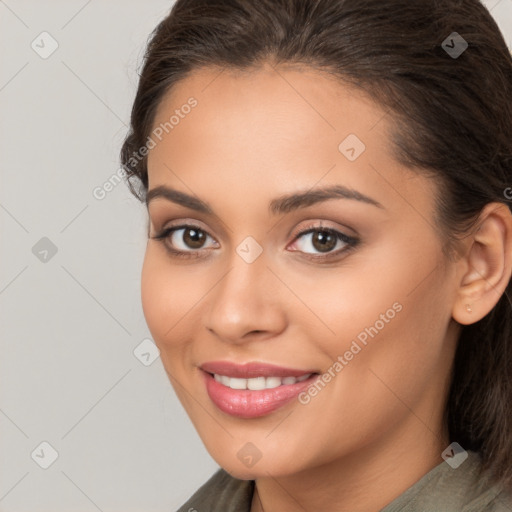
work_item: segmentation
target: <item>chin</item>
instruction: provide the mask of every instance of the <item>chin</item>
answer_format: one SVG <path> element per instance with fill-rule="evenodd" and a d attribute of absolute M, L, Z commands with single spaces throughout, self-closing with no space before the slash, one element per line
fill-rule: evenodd
<path fill-rule="evenodd" d="M 260 472 L 256 472 L 252 469 L 248 469 L 244 471 L 242 468 L 238 467 L 228 466 L 230 467 L 222 466 L 222 470 L 223 469 L 233 477 L 240 480 L 254 480 L 263 476 Z"/>
<path fill-rule="evenodd" d="M 301 470 L 301 468 L 293 467 L 290 465 L 290 461 L 284 461 L 276 463 L 278 461 L 264 461 L 263 458 L 251 467 L 244 467 L 244 464 L 235 457 L 235 459 L 228 460 L 222 459 L 215 459 L 218 464 L 228 473 L 235 478 L 242 480 L 254 480 L 260 478 L 268 477 L 270 475 L 274 477 L 282 477 L 292 474 Z"/>

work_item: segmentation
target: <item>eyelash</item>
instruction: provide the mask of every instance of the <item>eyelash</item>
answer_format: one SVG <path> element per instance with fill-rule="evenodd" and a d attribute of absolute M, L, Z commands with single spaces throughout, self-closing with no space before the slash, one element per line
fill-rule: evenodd
<path fill-rule="evenodd" d="M 328 233 L 335 236 L 337 240 L 341 241 L 347 245 L 341 249 L 319 256 L 314 256 L 305 252 L 306 258 L 315 261 L 322 261 L 334 258 L 342 253 L 347 253 L 353 250 L 361 242 L 358 238 L 347 235 L 335 229 L 316 225 L 299 232 L 295 236 L 292 243 L 304 236 L 308 234 L 317 232 Z M 165 229 L 150 238 L 163 243 L 167 251 L 174 257 L 187 259 L 194 258 L 200 258 L 200 252 L 209 250 L 207 249 L 202 249 L 186 251 L 177 250 L 165 243 L 171 234 L 182 229 L 186 229 L 190 228 L 205 233 L 208 237 L 213 238 L 203 229 L 198 226 L 191 224 L 181 224 L 183 225 L 173 226 Z"/>

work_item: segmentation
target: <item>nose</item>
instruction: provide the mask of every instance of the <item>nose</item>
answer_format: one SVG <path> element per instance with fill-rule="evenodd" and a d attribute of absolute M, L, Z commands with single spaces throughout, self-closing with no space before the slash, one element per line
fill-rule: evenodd
<path fill-rule="evenodd" d="M 220 339 L 230 343 L 240 344 L 255 340 L 264 340 L 274 337 L 284 330 L 286 326 L 286 313 L 280 300 L 283 292 L 281 283 L 267 267 L 267 262 L 262 253 L 253 263 L 248 263 L 235 254 L 231 261 L 231 265 L 229 269 L 211 291 L 203 317 L 203 321 L 206 328 Z"/>

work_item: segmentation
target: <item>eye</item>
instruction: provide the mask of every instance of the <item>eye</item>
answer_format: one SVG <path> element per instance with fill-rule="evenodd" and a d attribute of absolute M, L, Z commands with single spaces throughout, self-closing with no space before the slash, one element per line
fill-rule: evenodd
<path fill-rule="evenodd" d="M 355 247 L 359 241 L 357 238 L 349 236 L 332 228 L 328 228 L 321 226 L 314 226 L 304 231 L 299 232 L 296 236 L 292 247 L 297 247 L 295 249 L 310 255 L 309 257 L 313 256 L 312 259 L 320 259 L 329 257 L 333 257 L 339 254 Z M 315 251 L 319 251 L 320 255 L 315 256 Z"/>
<path fill-rule="evenodd" d="M 195 225 L 182 225 L 166 228 L 158 234 L 152 237 L 152 239 L 164 242 L 166 249 L 173 255 L 180 257 L 199 257 L 198 252 L 204 250 L 204 244 L 209 239 L 214 240 L 206 231 Z"/>

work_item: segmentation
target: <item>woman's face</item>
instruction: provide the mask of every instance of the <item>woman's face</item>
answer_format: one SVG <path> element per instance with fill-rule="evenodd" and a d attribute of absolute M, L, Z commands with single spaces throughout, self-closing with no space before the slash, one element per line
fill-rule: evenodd
<path fill-rule="evenodd" d="M 265 67 L 246 73 L 201 69 L 179 83 L 158 107 L 148 159 L 149 179 L 149 237 L 142 275 L 142 300 L 145 317 L 175 391 L 211 455 L 223 468 L 240 478 L 291 474 L 340 460 L 426 446 L 444 449 L 449 441 L 440 436 L 443 407 L 458 329 L 451 316 L 458 276 L 455 265 L 445 261 L 434 219 L 434 186 L 431 181 L 399 165 L 391 156 L 391 116 L 363 95 L 313 70 Z M 164 239 L 153 238 L 172 228 Z"/>

